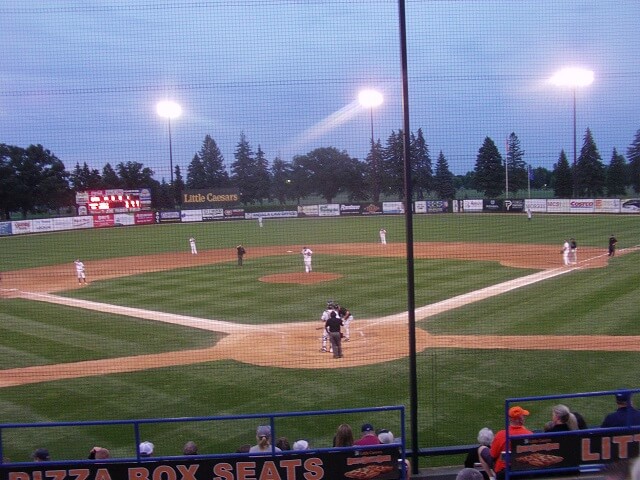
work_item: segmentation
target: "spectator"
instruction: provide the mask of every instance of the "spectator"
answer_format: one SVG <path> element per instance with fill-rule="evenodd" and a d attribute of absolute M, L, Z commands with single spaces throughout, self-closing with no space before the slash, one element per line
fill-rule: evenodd
<path fill-rule="evenodd" d="M 631 480 L 640 480 L 640 456 L 633 461 L 631 469 Z"/>
<path fill-rule="evenodd" d="M 280 437 L 276 442 L 276 447 L 280 448 L 280 450 L 285 451 L 291 450 L 290 444 L 287 438 L 285 437 Z"/>
<path fill-rule="evenodd" d="M 372 425 L 368 423 L 362 425 L 361 430 L 362 434 L 361 438 L 355 441 L 354 445 L 358 446 L 377 445 L 381 443 L 376 434 Z"/>
<path fill-rule="evenodd" d="M 350 447 L 354 445 L 354 438 L 352 429 L 350 425 L 346 424 L 339 425 L 335 436 L 334 435 L 333 447 Z"/>
<path fill-rule="evenodd" d="M 395 439 L 393 433 L 390 431 L 385 429 L 378 432 L 378 439 L 381 445 L 382 444 L 389 444 L 394 443 Z"/>
<path fill-rule="evenodd" d="M 249 453 L 268 453 L 273 451 L 274 449 L 276 453 L 282 451 L 279 447 L 271 445 L 271 427 L 267 425 L 258 426 L 256 433 L 256 438 L 258 441 L 258 443 L 250 448 Z"/>
<path fill-rule="evenodd" d="M 189 441 L 187 442 L 186 442 L 183 448 L 183 455 L 189 456 L 198 454 L 198 448 L 195 442 L 193 441 Z"/>
<path fill-rule="evenodd" d="M 48 450 L 44 448 L 39 448 L 33 452 L 32 457 L 33 461 L 36 462 L 41 462 L 50 461 L 50 455 Z"/>
<path fill-rule="evenodd" d="M 465 460 L 464 465 L 467 468 L 474 468 L 478 465 L 482 467 L 481 473 L 484 479 L 487 480 L 491 478 L 495 478 L 496 475 L 493 469 L 494 465 L 494 461 L 491 455 L 490 447 L 494 439 L 494 434 L 492 430 L 486 427 L 478 432 L 477 440 L 480 446 L 476 447 L 473 447 L 469 452 Z"/>
<path fill-rule="evenodd" d="M 140 457 L 149 457 L 153 456 L 154 450 L 154 444 L 148 441 L 143 441 L 145 442 L 140 443 L 139 448 Z"/>
<path fill-rule="evenodd" d="M 96 446 L 91 449 L 91 450 L 88 457 L 90 459 L 96 459 L 100 460 L 107 459 L 111 458 L 109 450 L 105 448 L 97 446 Z"/>
<path fill-rule="evenodd" d="M 236 451 L 236 453 L 249 453 L 251 446 L 250 444 L 242 444 Z"/>
<path fill-rule="evenodd" d="M 456 475 L 456 480 L 482 480 L 483 478 L 482 474 L 477 470 L 473 468 L 464 468 Z"/>
<path fill-rule="evenodd" d="M 496 474 L 496 479 L 501 480 L 505 478 L 505 469 L 506 465 L 502 457 L 503 452 L 506 450 L 506 430 L 504 429 L 497 432 L 491 445 L 490 449 L 491 455 L 494 460 L 494 470 Z M 510 408 L 508 412 L 509 422 L 508 432 L 510 436 L 532 434 L 531 431 L 524 427 L 525 419 L 530 413 L 518 405 Z"/>
<path fill-rule="evenodd" d="M 309 443 L 305 440 L 302 439 L 297 441 L 293 444 L 293 450 L 298 451 L 307 450 L 309 447 Z"/>
<path fill-rule="evenodd" d="M 628 480 L 630 477 L 630 464 L 628 459 L 621 459 L 608 464 L 603 468 L 601 472 L 604 477 L 604 480 Z"/>
<path fill-rule="evenodd" d="M 544 430 L 547 432 L 558 432 L 576 430 L 578 429 L 578 422 L 576 416 L 571 412 L 567 406 L 560 404 L 552 407 L 552 420 L 546 424 Z"/>
<path fill-rule="evenodd" d="M 628 392 L 620 392 L 615 395 L 615 399 L 617 404 L 617 410 L 614 412 L 607 415 L 600 426 L 603 428 L 617 427 L 624 426 L 640 425 L 640 410 L 634 409 L 632 402 L 632 394 Z"/>

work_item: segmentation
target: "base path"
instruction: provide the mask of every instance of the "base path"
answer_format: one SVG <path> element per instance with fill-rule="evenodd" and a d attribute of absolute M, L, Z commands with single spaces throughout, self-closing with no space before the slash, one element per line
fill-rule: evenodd
<path fill-rule="evenodd" d="M 374 319 L 356 318 L 351 327 L 351 341 L 343 343 L 345 358 L 335 360 L 330 353 L 320 353 L 321 322 L 305 321 L 274 325 L 247 325 L 119 306 L 57 296 L 53 292 L 77 287 L 72 264 L 4 273 L 2 283 L 4 297 L 15 297 L 64 305 L 197 328 L 226 334 L 224 338 L 209 348 L 70 363 L 19 368 L 0 371 L 0 387 L 114 373 L 141 371 L 153 368 L 194 364 L 225 359 L 261 366 L 316 369 L 350 367 L 391 361 L 409 354 L 407 312 Z M 421 321 L 439 313 L 582 268 L 598 268 L 606 266 L 608 257 L 603 249 L 580 248 L 581 262 L 575 266 L 558 268 L 561 258 L 558 248 L 549 246 L 447 243 L 419 243 L 414 246 L 414 258 L 452 258 L 470 260 L 497 261 L 506 266 L 540 269 L 537 273 L 468 293 L 416 309 L 416 320 Z M 499 336 L 433 335 L 421 329 L 416 329 L 417 352 L 430 348 L 591 350 L 640 351 L 640 337 L 578 336 Z M 199 265 L 235 261 L 235 249 L 206 251 L 193 256 L 187 253 L 150 255 L 142 257 L 85 262 L 90 281 Z M 338 244 L 334 245 L 309 245 L 317 253 L 335 255 L 405 257 L 404 244 Z M 270 275 L 257 280 L 296 283 L 328 282 L 341 276 L 337 271 Z M 247 258 L 291 254 L 297 247 L 281 246 L 251 249 Z"/>

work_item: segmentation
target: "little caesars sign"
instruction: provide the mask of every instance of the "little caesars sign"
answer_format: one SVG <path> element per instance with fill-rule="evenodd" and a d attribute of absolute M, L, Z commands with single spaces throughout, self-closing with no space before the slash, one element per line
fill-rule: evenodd
<path fill-rule="evenodd" d="M 240 195 L 237 189 L 198 189 L 196 190 L 185 190 L 182 195 L 182 207 L 191 209 L 196 208 L 208 208 L 226 206 L 232 206 L 238 204 L 240 200 Z"/>

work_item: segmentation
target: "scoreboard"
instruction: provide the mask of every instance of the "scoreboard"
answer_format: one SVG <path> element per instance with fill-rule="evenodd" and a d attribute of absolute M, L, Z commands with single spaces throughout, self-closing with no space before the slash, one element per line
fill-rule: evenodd
<path fill-rule="evenodd" d="M 150 209 L 151 205 L 151 195 L 149 189 L 108 189 L 104 190 L 95 190 L 76 193 L 76 202 L 79 215 L 96 214 L 138 212 L 138 211 Z"/>

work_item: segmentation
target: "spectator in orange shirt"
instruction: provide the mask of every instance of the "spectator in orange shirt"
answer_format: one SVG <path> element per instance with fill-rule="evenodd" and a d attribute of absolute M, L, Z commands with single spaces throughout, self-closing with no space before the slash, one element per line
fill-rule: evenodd
<path fill-rule="evenodd" d="M 502 452 L 506 451 L 506 430 L 502 429 L 496 433 L 490 449 L 491 455 L 495 461 L 494 470 L 496 474 L 496 479 L 501 480 L 505 478 L 505 463 L 502 457 Z M 525 420 L 530 412 L 519 406 L 510 407 L 508 414 L 509 418 L 509 426 L 508 430 L 509 436 L 533 434 L 531 431 L 524 427 Z"/>

